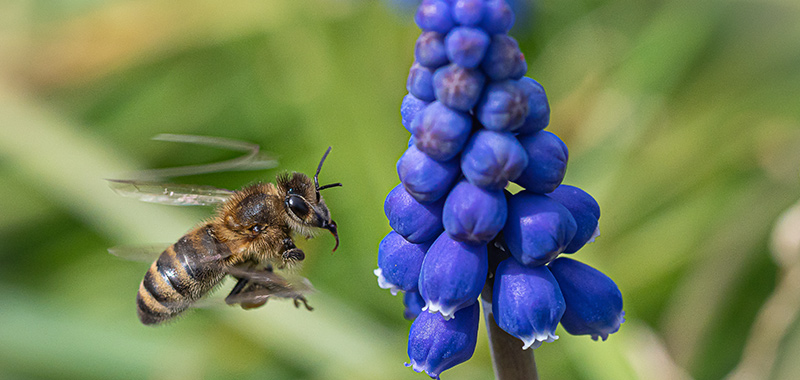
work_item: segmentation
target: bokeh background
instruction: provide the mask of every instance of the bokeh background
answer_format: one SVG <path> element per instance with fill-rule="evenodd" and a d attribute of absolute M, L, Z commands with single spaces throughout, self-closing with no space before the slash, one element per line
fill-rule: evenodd
<path fill-rule="evenodd" d="M 0 379 L 424 379 L 404 366 L 409 322 L 403 320 L 401 299 L 376 286 L 376 246 L 389 229 L 382 210 L 384 196 L 399 182 L 394 167 L 409 137 L 400 123 L 399 109 L 418 31 L 404 1 L 310 0 L 59 0 L 0 0 Z M 565 182 L 587 189 L 601 204 L 600 238 L 573 256 L 602 270 L 616 281 L 623 293 L 628 322 L 605 342 L 567 335 L 534 351 L 542 379 L 795 379 L 800 377 L 800 325 L 797 312 L 800 301 L 800 221 L 786 213 L 800 197 L 800 3 L 794 0 L 658 0 L 523 1 L 514 31 L 529 64 L 529 75 L 545 86 L 552 106 L 551 130 L 565 140 L 572 154 Z M 255 312 L 225 307 L 202 308 L 167 326 L 151 328 L 138 324 L 134 296 L 148 263 L 121 260 L 105 252 L 112 245 L 173 242 L 212 212 L 207 208 L 182 208 L 147 204 L 116 196 L 103 181 L 135 170 L 213 162 L 238 155 L 217 149 L 149 140 L 159 132 L 221 136 L 255 142 L 280 158 L 280 169 L 312 172 L 327 145 L 334 146 L 321 176 L 324 183 L 339 181 L 345 185 L 324 194 L 340 229 L 341 245 L 334 255 L 330 234 L 299 244 L 308 253 L 303 272 L 320 291 L 310 296 L 311 314 L 278 300 Z M 230 188 L 273 179 L 278 170 L 197 175 L 174 180 Z M 444 379 L 488 379 L 493 376 L 483 326 L 474 358 L 444 373 Z"/>

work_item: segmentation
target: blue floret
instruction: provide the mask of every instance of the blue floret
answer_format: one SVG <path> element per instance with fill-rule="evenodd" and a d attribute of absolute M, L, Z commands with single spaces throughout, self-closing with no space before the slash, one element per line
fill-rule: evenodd
<path fill-rule="evenodd" d="M 424 300 L 418 292 L 419 291 L 410 291 L 405 293 L 403 299 L 403 303 L 405 307 L 404 314 L 405 319 L 413 321 L 421 313 L 423 308 L 425 304 Z"/>
<path fill-rule="evenodd" d="M 509 79 L 519 79 L 523 77 L 527 71 L 527 64 L 523 54 L 520 50 L 517 42 L 514 38 L 504 34 L 497 34 L 492 36 L 491 42 L 486 52 L 481 68 L 491 80 L 499 81 Z"/>
<path fill-rule="evenodd" d="M 483 94 L 476 107 L 476 114 L 481 123 L 486 129 L 507 132 L 512 132 L 521 126 L 527 115 L 529 110 L 529 105 L 527 96 L 517 82 L 512 80 L 489 83 L 486 87 Z"/>
<path fill-rule="evenodd" d="M 520 86 L 528 97 L 529 107 L 529 112 L 522 125 L 517 131 L 521 135 L 533 134 L 545 128 L 549 124 L 550 114 L 550 109 L 547 97 L 541 84 L 528 77 L 524 77 L 519 80 Z"/>
<path fill-rule="evenodd" d="M 600 215 L 600 209 L 598 204 L 593 197 L 581 189 L 576 187 L 562 184 L 556 190 L 546 195 L 555 200 L 568 209 L 575 219 L 577 224 L 577 228 L 576 233 L 569 245 L 565 248 L 564 253 L 572 253 L 576 252 L 588 242 L 593 241 L 596 236 L 599 235 L 598 222 Z"/>
<path fill-rule="evenodd" d="M 472 119 L 467 113 L 454 110 L 437 101 L 435 101 L 426 107 L 422 112 L 417 115 L 412 123 L 411 132 L 413 134 L 416 147 L 433 159 L 440 161 L 448 161 L 460 153 L 468 139 L 472 128 Z"/>
<path fill-rule="evenodd" d="M 422 312 L 412 324 L 409 335 L 408 353 L 411 363 L 406 365 L 411 367 L 417 372 L 425 371 L 431 378 L 438 379 L 440 373 L 456 365 L 464 362 L 472 356 L 476 347 L 478 327 L 480 318 L 480 307 L 477 302 L 456 312 L 455 319 L 445 320 L 440 314 Z"/>
<path fill-rule="evenodd" d="M 490 38 L 483 30 L 469 27 L 456 27 L 449 32 L 445 40 L 445 44 L 447 56 L 450 61 L 462 67 L 469 68 L 475 68 L 480 64 L 484 57 L 490 42 Z"/>
<path fill-rule="evenodd" d="M 553 261 L 548 267 L 560 286 L 566 303 L 566 310 L 561 320 L 562 325 L 569 334 L 576 335 L 590 335 L 595 341 L 599 338 L 606 340 L 609 334 L 617 332 L 624 319 L 622 296 L 616 284 L 606 275 L 588 265 L 565 257 L 561 257 Z"/>
<path fill-rule="evenodd" d="M 566 172 L 568 157 L 567 147 L 556 135 L 547 131 L 540 131 L 531 135 L 520 136 L 519 140 L 523 147 L 528 152 L 529 164 L 515 182 L 529 191 L 542 194 L 552 192 L 560 185 Z"/>
<path fill-rule="evenodd" d="M 410 243 L 397 233 L 393 231 L 386 235 L 379 245 L 378 264 L 378 268 L 374 272 L 378 277 L 379 287 L 386 289 L 390 289 L 392 293 L 396 295 L 398 291 L 417 291 L 420 271 L 425 254 L 430 246 L 430 242 L 419 244 Z"/>
<path fill-rule="evenodd" d="M 523 341 L 523 349 L 539 347 L 543 342 L 551 342 L 559 338 L 555 334 L 556 328 L 564 313 L 566 305 L 563 295 L 555 278 L 545 266 L 530 268 L 522 265 L 511 257 L 501 263 L 496 269 L 492 300 L 492 309 L 495 321 L 505 331 Z"/>
<path fill-rule="evenodd" d="M 411 133 L 411 124 L 415 116 L 422 110 L 430 103 L 422 100 L 409 93 L 402 100 L 400 113 L 403 126 Z"/>
<path fill-rule="evenodd" d="M 444 198 L 435 202 L 421 203 L 408 193 L 403 185 L 399 183 L 387 196 L 384 205 L 385 214 L 392 229 L 412 243 L 422 243 L 432 241 L 443 231 L 442 214 Z"/>
<path fill-rule="evenodd" d="M 447 1 L 440 0 L 423 0 L 418 9 L 415 16 L 415 21 L 422 31 L 433 31 L 445 34 L 454 26 L 454 22 L 452 18 L 450 7 Z"/>
<path fill-rule="evenodd" d="M 508 217 L 503 233 L 508 248 L 515 259 L 524 265 L 532 267 L 547 264 L 563 251 L 574 236 L 577 228 L 576 223 L 570 212 L 562 205 L 546 196 L 523 191 L 510 197 L 508 204 Z"/>
<path fill-rule="evenodd" d="M 416 146 L 411 144 L 397 163 L 397 173 L 406 190 L 415 199 L 423 203 L 435 202 L 445 196 L 455 182 L 461 172 L 458 166 L 459 162 L 458 158 L 443 162 L 435 160 L 419 150 Z"/>
<path fill-rule="evenodd" d="M 441 313 L 445 319 L 451 319 L 456 311 L 475 302 L 484 285 L 488 271 L 488 257 L 486 245 L 472 245 L 454 240 L 446 233 L 442 233 L 434 242 L 429 249 L 424 259 L 419 279 L 419 292 L 426 301 L 425 311 Z"/>
<path fill-rule="evenodd" d="M 499 34 L 506 33 L 513 27 L 515 16 L 512 9 L 505 0 L 486 0 L 484 7 L 484 15 L 481 22 L 481 27 L 491 34 Z"/>
<path fill-rule="evenodd" d="M 418 62 L 415 62 L 410 69 L 406 87 L 409 93 L 422 100 L 430 102 L 436 99 L 435 92 L 433 86 L 433 72 L 428 68 L 422 65 Z"/>
<path fill-rule="evenodd" d="M 451 108 L 466 112 L 470 110 L 477 102 L 480 97 L 485 81 L 484 75 L 480 70 L 465 68 L 455 64 L 451 64 L 436 70 L 433 76 L 433 88 L 436 99 Z"/>
<path fill-rule="evenodd" d="M 528 165 L 528 154 L 516 138 L 511 133 L 491 131 L 483 129 L 474 133 L 463 150 L 461 161 L 461 169 L 465 177 L 472 183 L 478 186 L 491 189 L 500 189 L 505 188 L 509 181 L 515 180 Z"/>
<path fill-rule="evenodd" d="M 506 198 L 502 190 L 490 190 L 484 189 L 462 180 L 452 189 L 445 201 L 442 220 L 446 231 L 453 239 L 473 244 L 486 244 L 493 239 L 502 229 L 505 224 L 507 216 Z"/>
<path fill-rule="evenodd" d="M 444 34 L 436 32 L 423 32 L 417 40 L 415 47 L 415 58 L 417 62 L 426 67 L 433 69 L 437 68 L 448 63 L 448 60 L 445 45 Z"/>
<path fill-rule="evenodd" d="M 473 26 L 479 24 L 482 20 L 484 13 L 484 0 L 456 0 L 453 5 L 452 12 L 454 21 L 460 25 L 469 26 Z"/>

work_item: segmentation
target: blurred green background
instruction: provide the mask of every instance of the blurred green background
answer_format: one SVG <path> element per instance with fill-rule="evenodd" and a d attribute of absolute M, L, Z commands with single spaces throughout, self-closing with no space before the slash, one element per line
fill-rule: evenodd
<path fill-rule="evenodd" d="M 376 246 L 389 229 L 382 210 L 384 196 L 398 181 L 394 165 L 406 146 L 407 133 L 400 123 L 399 108 L 418 30 L 410 17 L 380 1 L 331 0 L 135 1 L 107 0 L 1 0 L 0 11 L 0 378 L 5 379 L 377 379 L 424 379 L 404 366 L 409 322 L 403 320 L 401 299 L 376 286 Z M 602 270 L 617 282 L 624 296 L 627 323 L 604 343 L 567 335 L 534 351 L 542 379 L 800 379 L 799 221 L 789 217 L 773 235 L 779 216 L 800 198 L 800 3 L 794 0 L 726 1 L 540 0 L 529 14 L 519 14 L 514 32 L 529 63 L 529 75 L 544 84 L 552 105 L 551 129 L 569 145 L 571 156 L 566 182 L 587 189 L 602 204 L 601 238 L 573 256 Z M 329 234 L 300 244 L 307 254 L 303 273 L 320 291 L 309 298 L 315 311 L 296 310 L 287 302 L 272 302 L 258 311 L 221 307 L 196 310 L 175 323 L 156 328 L 143 327 L 136 318 L 134 296 L 148 264 L 122 260 L 106 253 L 107 246 L 172 242 L 212 212 L 207 208 L 179 208 L 141 203 L 115 195 L 102 179 L 142 169 L 212 162 L 237 156 L 217 149 L 148 140 L 159 132 L 214 135 L 256 142 L 280 158 L 280 169 L 312 172 L 327 145 L 334 146 L 320 180 L 345 184 L 324 194 L 340 229 L 341 245 L 334 255 Z M 197 175 L 176 180 L 232 188 L 273 179 L 278 170 Z M 444 379 L 485 379 L 493 377 L 483 325 L 476 354 L 470 361 L 444 373 Z"/>

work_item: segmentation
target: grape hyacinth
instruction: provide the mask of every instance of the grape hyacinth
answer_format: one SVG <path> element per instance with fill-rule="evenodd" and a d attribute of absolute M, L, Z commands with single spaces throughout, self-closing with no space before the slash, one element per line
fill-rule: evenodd
<path fill-rule="evenodd" d="M 377 277 L 380 287 L 404 293 L 405 317 L 412 320 L 408 344 L 409 366 L 436 379 L 445 370 L 469 359 L 474 351 L 478 328 L 479 296 L 485 301 L 485 311 L 502 330 L 519 339 L 519 349 L 537 348 L 544 342 L 556 341 L 555 328 L 560 323 L 569 334 L 605 339 L 624 322 L 621 292 L 610 278 L 585 264 L 558 255 L 575 252 L 597 237 L 600 208 L 592 196 L 579 188 L 562 184 L 567 169 L 568 149 L 558 136 L 546 129 L 550 119 L 550 109 L 543 85 L 526 76 L 527 64 L 516 40 L 508 35 L 516 16 L 506 0 L 422 0 L 413 19 L 422 31 L 414 47 L 414 58 L 400 110 L 402 125 L 412 134 L 406 151 L 396 164 L 400 182 L 388 195 L 383 208 L 392 230 L 379 244 Z M 512 182 L 524 189 L 514 194 L 504 189 Z"/>

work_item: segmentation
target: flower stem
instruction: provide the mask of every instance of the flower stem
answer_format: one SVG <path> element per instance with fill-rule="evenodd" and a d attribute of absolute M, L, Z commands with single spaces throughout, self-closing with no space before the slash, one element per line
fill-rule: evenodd
<path fill-rule="evenodd" d="M 538 375 L 533 351 L 532 349 L 526 350 L 522 349 L 522 341 L 512 336 L 500 328 L 495 321 L 492 314 L 491 298 L 493 280 L 488 280 L 484 288 L 481 297 L 481 301 L 489 339 L 491 356 L 496 380 L 538 380 Z"/>

